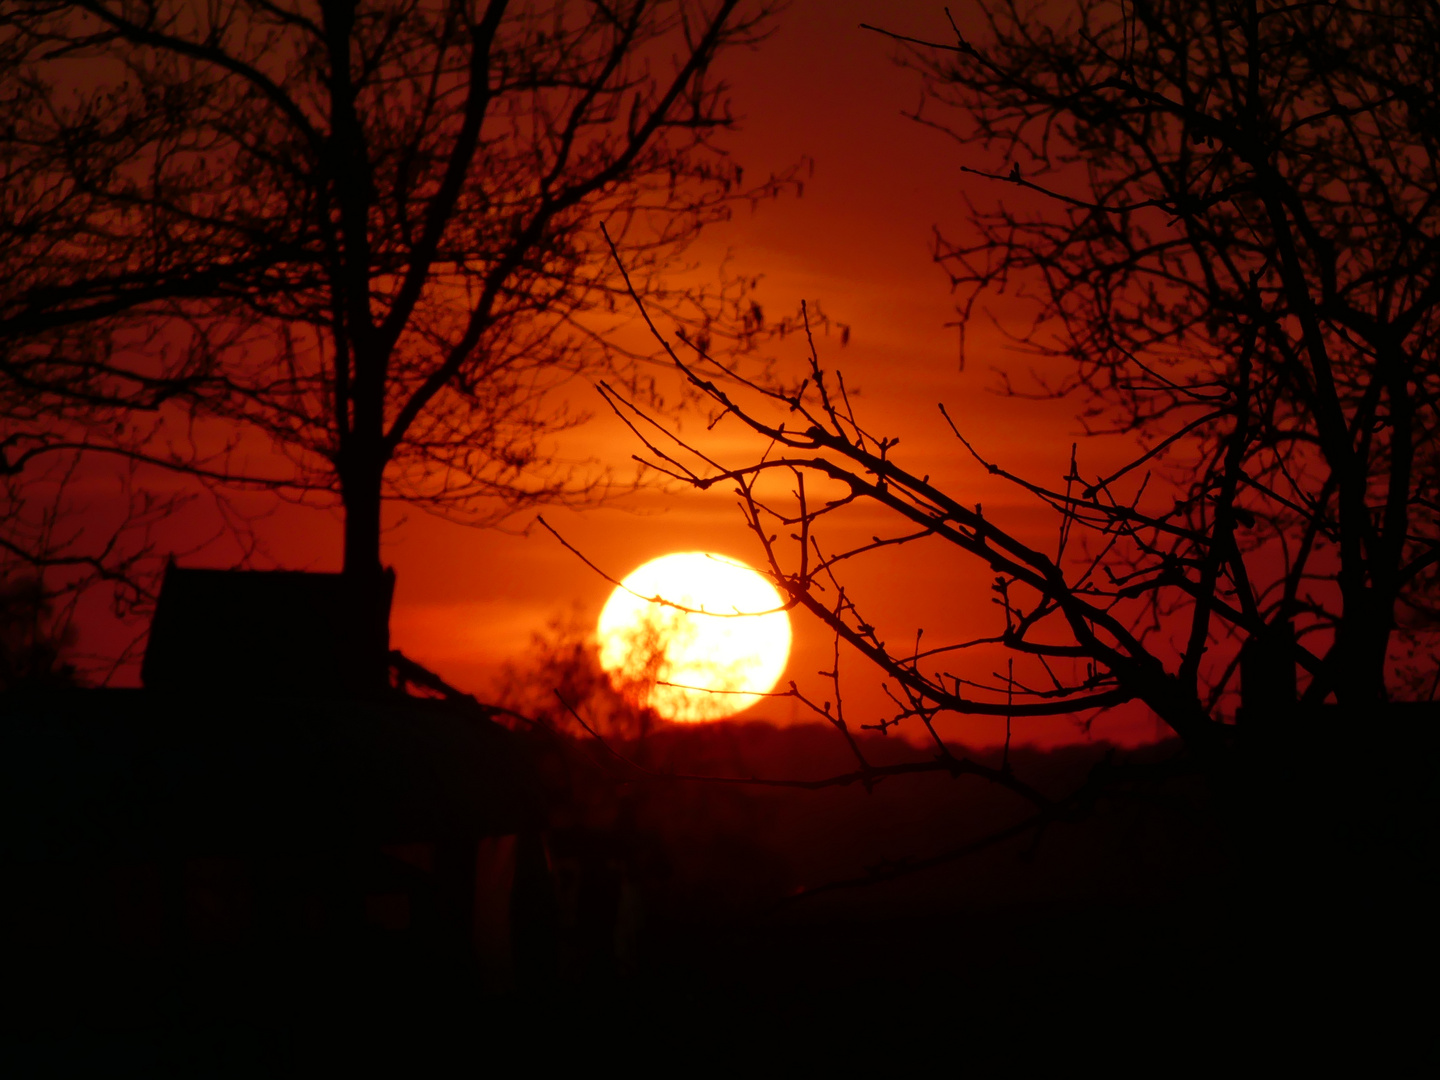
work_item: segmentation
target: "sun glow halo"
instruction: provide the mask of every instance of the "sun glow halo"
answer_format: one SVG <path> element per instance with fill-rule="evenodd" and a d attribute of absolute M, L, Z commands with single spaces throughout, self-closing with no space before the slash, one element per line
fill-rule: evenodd
<path fill-rule="evenodd" d="M 665 718 L 682 722 L 708 721 L 734 715 L 754 704 L 778 682 L 787 662 L 792 634 L 781 596 L 769 580 L 739 560 L 703 552 L 684 552 L 664 556 L 641 565 L 613 592 L 602 611 L 597 628 L 600 663 L 618 690 L 641 700 Z M 678 607 L 653 602 L 656 596 Z"/>

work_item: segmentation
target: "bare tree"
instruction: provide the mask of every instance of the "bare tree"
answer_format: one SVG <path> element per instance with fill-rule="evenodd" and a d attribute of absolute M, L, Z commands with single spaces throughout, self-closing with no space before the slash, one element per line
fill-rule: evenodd
<path fill-rule="evenodd" d="M 157 130 L 157 119 L 113 101 L 77 107 L 67 139 L 54 139 L 51 90 L 33 76 L 42 49 L 9 8 L 0 15 L 0 264 L 5 283 L 0 289 L 0 576 L 7 599 L 7 685 L 42 683 L 54 669 L 102 676 L 118 657 L 92 671 L 74 652 L 73 620 L 77 603 L 93 590 L 104 590 L 120 616 L 142 615 L 154 597 L 153 580 L 161 564 L 152 529 L 187 501 L 183 493 L 148 491 L 136 468 L 145 457 L 143 427 L 169 400 L 184 395 L 193 380 L 178 364 L 134 361 L 133 346 L 150 338 L 145 307 L 236 280 L 241 267 L 205 267 L 178 246 L 162 257 L 162 241 L 143 245 L 107 220 L 102 191 L 141 163 L 143 142 Z M 102 473 L 107 491 L 97 499 L 94 485 Z M 62 646 L 69 660 L 56 668 Z"/>
<path fill-rule="evenodd" d="M 45 278 L 19 283 L 5 320 L 16 329 L 60 315 L 77 324 L 122 307 L 131 321 L 106 339 L 102 371 L 155 380 L 182 405 L 187 425 L 178 437 L 166 431 L 163 407 L 128 453 L 214 482 L 259 485 L 297 499 L 338 500 L 345 510 L 344 563 L 362 611 L 379 611 L 381 503 L 392 497 L 486 524 L 537 502 L 585 501 L 604 494 L 608 479 L 556 459 L 548 436 L 579 419 L 556 394 L 577 372 L 600 371 L 645 394 L 644 354 L 626 346 L 614 308 L 618 283 L 593 225 L 608 220 L 648 299 L 719 340 L 741 293 L 667 289 L 659 278 L 703 227 L 727 214 L 735 200 L 774 195 L 783 179 L 750 186 L 712 138 L 733 123 L 714 61 L 724 50 L 759 40 L 775 5 L 728 0 L 625 0 L 621 3 L 452 0 L 435 3 L 237 0 L 207 5 L 79 0 L 18 5 L 6 18 L 25 55 L 15 82 L 33 102 L 9 135 L 15 155 L 65 212 L 49 255 L 64 293 Z M 384 625 L 364 614 L 367 655 L 383 653 Z M 758 307 L 733 322 L 739 337 L 757 328 Z M 112 147 L 101 168 L 90 158 Z"/>
<path fill-rule="evenodd" d="M 1079 713 L 1141 700 L 1203 759 L 1217 765 L 1231 756 L 1228 698 L 1244 653 L 1248 697 L 1258 705 L 1295 699 L 1298 666 L 1307 699 L 1358 709 L 1382 699 L 1402 681 L 1392 642 L 1419 643 L 1440 546 L 1434 498 L 1440 310 L 1434 5 L 1376 3 L 1355 7 L 1146 1 L 1051 11 L 1006 3 L 981 8 L 987 39 L 903 43 L 930 81 L 926 119 L 996 159 L 971 190 L 1025 189 L 1018 204 L 977 205 L 966 237 L 938 243 L 968 319 L 982 314 L 986 297 L 1006 287 L 1034 301 L 1034 322 L 1018 342 L 1063 366 L 1063 381 L 1039 391 L 1085 394 L 1092 429 L 1133 434 L 1141 445 L 1130 462 L 1103 474 L 1086 471 L 1077 451 L 1059 487 L 1013 475 L 951 424 L 958 450 L 987 473 L 1007 478 L 1055 513 L 1055 544 L 1041 546 L 897 457 L 896 437 L 869 431 L 838 373 L 826 370 L 812 340 L 804 380 L 795 391 L 728 382 L 735 375 L 679 331 L 672 358 L 721 418 L 748 426 L 764 449 L 748 460 L 722 462 L 610 388 L 610 401 L 646 442 L 652 464 L 694 487 L 734 486 L 775 579 L 792 603 L 822 621 L 843 644 L 879 666 L 896 706 L 872 725 L 923 724 L 943 761 L 953 754 L 934 722 L 947 714 L 1023 717 Z M 846 592 L 846 568 L 923 541 L 992 571 L 997 624 L 969 641 L 891 640 Z M 886 510 L 895 526 L 859 547 L 827 544 L 828 530 L 856 508 Z M 842 730 L 850 723 L 837 709 L 820 711 Z"/>
<path fill-rule="evenodd" d="M 576 609 L 549 619 L 544 631 L 532 634 L 529 648 L 520 660 L 506 664 L 497 696 L 500 704 L 551 729 L 571 735 L 586 734 L 576 718 L 583 716 L 593 732 L 624 741 L 643 741 L 657 720 L 647 703 L 664 646 L 655 640 L 636 642 L 636 652 L 650 661 L 636 679 L 618 680 L 601 667 L 593 625 Z"/>
<path fill-rule="evenodd" d="M 990 291 L 1011 282 L 1034 297 L 1036 322 L 1025 343 L 1068 364 L 1062 387 L 1090 394 L 1095 425 L 1135 433 L 1153 449 L 1158 476 L 1180 485 L 1179 523 L 1190 535 L 1156 543 L 1131 570 L 1131 582 L 1155 577 L 1165 556 L 1174 564 L 1167 585 L 1188 595 L 1192 606 L 1181 674 L 1193 681 L 1209 637 L 1295 629 L 1311 646 L 1293 654 L 1309 674 L 1307 698 L 1358 704 L 1386 697 L 1395 652 L 1417 647 L 1413 630 L 1434 631 L 1425 598 L 1440 548 L 1434 497 L 1440 249 L 1437 245 L 1436 43 L 1440 11 L 1432 2 L 1378 2 L 1346 7 L 1138 0 L 1118 5 L 1083 3 L 1066 22 L 1049 22 L 1014 2 L 980 7 L 986 39 L 916 46 L 910 57 L 927 74 L 931 103 L 954 108 L 932 119 L 966 144 L 994 154 L 989 180 L 1029 191 L 1021 209 L 998 202 L 972 212 L 970 236 L 937 247 L 969 318 Z"/>
<path fill-rule="evenodd" d="M 62 659 L 62 651 L 69 645 L 72 629 L 63 618 L 59 618 L 40 578 L 9 578 L 0 583 L 0 691 L 61 686 L 72 683 L 76 677 L 73 666 Z"/>

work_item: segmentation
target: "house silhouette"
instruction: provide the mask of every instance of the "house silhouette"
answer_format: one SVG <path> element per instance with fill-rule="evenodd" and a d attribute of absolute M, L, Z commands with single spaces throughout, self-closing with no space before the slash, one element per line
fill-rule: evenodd
<path fill-rule="evenodd" d="M 361 690 L 350 661 L 346 600 L 339 574 L 184 569 L 171 565 L 163 582 L 139 689 L 69 689 L 0 697 L 0 785 L 5 803 L 0 849 L 10 883 L 7 953 L 42 1003 L 47 984 L 74 1009 L 75 985 L 107 985 L 104 970 L 130 988 L 96 1006 L 109 1010 L 133 995 L 136 971 L 164 984 L 223 969 L 227 990 L 260 982 L 276 994 L 294 969 L 376 971 L 378 960 L 469 973 L 492 990 L 545 976 L 551 904 L 539 787 L 526 744 L 479 705 L 399 654 L 392 654 L 397 686 L 423 684 L 433 696 Z"/>
<path fill-rule="evenodd" d="M 345 576 L 338 573 L 221 570 L 181 568 L 172 563 L 166 568 L 141 671 L 142 685 L 157 690 L 214 693 L 220 690 L 298 696 L 356 696 L 367 686 L 357 668 L 357 629 L 362 623 L 362 613 L 355 611 Z M 393 570 L 385 573 L 382 613 L 387 625 L 394 584 Z"/>

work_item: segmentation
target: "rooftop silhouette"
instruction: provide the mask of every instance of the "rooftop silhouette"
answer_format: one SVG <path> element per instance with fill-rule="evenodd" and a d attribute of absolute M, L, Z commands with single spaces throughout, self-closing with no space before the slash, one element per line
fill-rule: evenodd
<path fill-rule="evenodd" d="M 364 684 L 356 667 L 356 630 L 362 624 L 344 575 L 337 573 L 200 569 L 183 568 L 171 563 L 166 568 L 141 673 L 145 688 L 166 691 L 237 691 L 305 695 L 353 693 Z M 384 613 L 387 622 L 394 584 L 394 572 L 385 572 Z"/>

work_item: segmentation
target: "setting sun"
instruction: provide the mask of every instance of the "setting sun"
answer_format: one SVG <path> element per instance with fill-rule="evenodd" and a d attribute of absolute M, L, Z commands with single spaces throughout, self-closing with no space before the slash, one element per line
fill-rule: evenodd
<path fill-rule="evenodd" d="M 619 691 L 632 695 L 669 720 L 692 722 L 720 719 L 747 709 L 773 688 L 786 667 L 791 641 L 790 623 L 779 592 L 764 576 L 738 560 L 701 551 L 662 556 L 637 568 L 615 589 L 602 611 L 598 626 L 600 662 Z"/>

